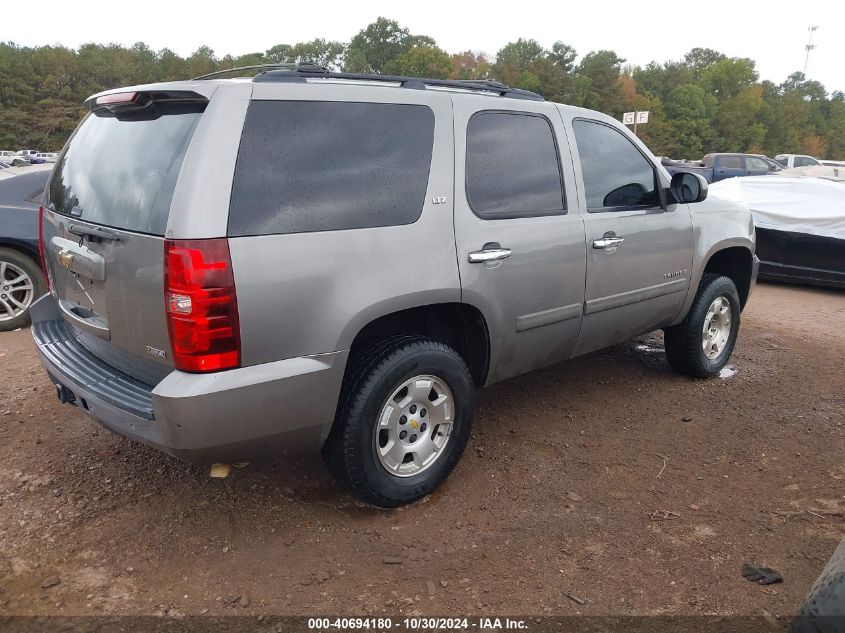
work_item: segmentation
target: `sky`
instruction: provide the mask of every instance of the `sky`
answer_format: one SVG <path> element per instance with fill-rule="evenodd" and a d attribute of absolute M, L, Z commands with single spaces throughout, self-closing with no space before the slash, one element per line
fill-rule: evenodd
<path fill-rule="evenodd" d="M 364 0 L 345 1 L 323 0 L 319 3 L 242 0 L 230 5 L 183 0 L 101 3 L 39 0 L 5 2 L 0 13 L 0 40 L 28 46 L 55 44 L 76 47 L 86 42 L 132 44 L 140 40 L 157 50 L 166 47 L 185 57 L 202 45 L 209 45 L 218 56 L 263 51 L 278 43 L 293 43 L 319 38 L 346 41 L 379 16 L 392 18 L 415 34 L 432 36 L 449 53 L 465 50 L 483 51 L 493 56 L 503 45 L 518 38 L 533 38 L 548 48 L 558 39 L 574 47 L 581 56 L 592 50 L 611 49 L 634 65 L 680 58 L 692 47 L 709 47 L 734 57 L 752 57 L 762 78 L 781 83 L 790 73 L 803 69 L 810 25 L 817 25 L 807 75 L 824 84 L 828 91 L 845 90 L 845 3 L 841 0 L 734 2 L 676 0 L 672 2 L 602 1 L 582 2 L 519 0 L 510 3 L 429 0 L 413 2 Z"/>

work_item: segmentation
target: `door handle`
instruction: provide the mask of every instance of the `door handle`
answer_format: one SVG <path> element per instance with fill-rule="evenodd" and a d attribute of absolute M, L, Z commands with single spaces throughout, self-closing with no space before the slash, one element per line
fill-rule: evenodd
<path fill-rule="evenodd" d="M 592 243 L 592 247 L 595 249 L 606 249 L 615 248 L 619 246 L 624 242 L 624 238 L 613 236 L 604 236 L 603 238 L 594 240 Z"/>
<path fill-rule="evenodd" d="M 512 252 L 510 249 L 501 247 L 500 243 L 486 243 L 481 250 L 468 253 L 468 259 L 469 263 L 481 263 L 502 260 L 509 258 Z"/>

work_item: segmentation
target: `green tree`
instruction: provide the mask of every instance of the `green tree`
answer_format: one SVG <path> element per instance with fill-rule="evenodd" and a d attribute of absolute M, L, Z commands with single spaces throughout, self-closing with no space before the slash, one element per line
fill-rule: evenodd
<path fill-rule="evenodd" d="M 285 44 L 275 46 L 265 52 L 265 58 L 271 63 L 311 63 L 326 67 L 330 70 L 335 71 L 342 69 L 347 46 L 341 42 L 324 40 L 319 38 L 308 42 L 299 43 L 293 46 Z"/>
<path fill-rule="evenodd" d="M 704 90 L 700 86 L 693 84 L 686 84 L 673 89 L 669 94 L 665 105 L 667 116 L 670 122 L 672 141 L 667 149 L 668 154 L 678 157 L 701 157 L 710 149 L 713 136 Z"/>
<path fill-rule="evenodd" d="M 684 64 L 690 71 L 694 79 L 698 80 L 706 69 L 720 61 L 726 59 L 725 55 L 712 49 L 696 47 L 690 50 L 684 57 Z"/>
<path fill-rule="evenodd" d="M 715 126 L 720 142 L 721 151 L 734 152 L 742 152 L 753 148 L 760 152 L 765 140 L 766 130 L 765 126 L 757 121 L 758 114 L 763 104 L 762 96 L 763 92 L 762 87 L 758 84 L 743 87 L 738 94 L 723 101 L 719 104 L 715 119 Z"/>
<path fill-rule="evenodd" d="M 385 72 L 389 64 L 393 63 L 414 44 L 408 29 L 400 27 L 398 22 L 380 16 L 378 19 L 359 32 L 351 41 L 349 47 L 349 54 L 346 60 L 346 70 L 354 72 Z"/>
<path fill-rule="evenodd" d="M 705 90 L 715 95 L 720 101 L 737 96 L 743 89 L 756 82 L 758 75 L 755 69 L 755 65 L 752 60 L 743 58 L 723 58 L 708 66 L 701 71 L 699 83 Z"/>
<path fill-rule="evenodd" d="M 618 118 L 622 113 L 622 101 L 619 89 L 619 81 L 621 74 L 621 67 L 625 60 L 612 51 L 603 50 L 595 52 L 590 52 L 585 56 L 578 67 L 579 74 L 590 80 L 584 103 L 585 107 L 602 111 Z"/>
<path fill-rule="evenodd" d="M 191 77 L 199 76 L 213 72 L 218 69 L 218 61 L 215 56 L 213 50 L 206 46 L 202 46 L 185 60 L 185 72 Z"/>
<path fill-rule="evenodd" d="M 444 79 L 448 78 L 453 69 L 452 60 L 448 53 L 437 47 L 425 46 L 416 46 L 402 54 L 394 64 L 399 75 L 404 75 Z"/>
<path fill-rule="evenodd" d="M 643 68 L 637 68 L 633 70 L 633 76 L 636 82 L 638 91 L 658 96 L 665 101 L 673 90 L 679 86 L 694 82 L 693 74 L 686 62 L 665 62 L 665 63 L 651 62 Z"/>

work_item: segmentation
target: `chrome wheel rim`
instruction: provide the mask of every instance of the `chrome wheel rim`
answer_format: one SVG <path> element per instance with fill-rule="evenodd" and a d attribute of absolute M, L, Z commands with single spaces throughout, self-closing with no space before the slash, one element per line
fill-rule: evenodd
<path fill-rule="evenodd" d="M 8 321 L 18 317 L 25 313 L 33 301 L 34 291 L 33 281 L 23 269 L 10 262 L 0 261 L 0 321 Z"/>
<path fill-rule="evenodd" d="M 402 383 L 387 400 L 382 409 L 374 429 L 374 449 L 380 463 L 390 474 L 400 477 L 408 477 L 420 474 L 431 467 L 443 453 L 449 441 L 454 422 L 454 399 L 449 387 L 442 379 L 429 375 L 418 375 Z"/>
<path fill-rule="evenodd" d="M 713 360 L 719 357 L 726 347 L 731 331 L 732 316 L 730 303 L 725 296 L 719 296 L 712 302 L 705 316 L 702 334 L 702 347 L 705 355 L 708 359 Z"/>

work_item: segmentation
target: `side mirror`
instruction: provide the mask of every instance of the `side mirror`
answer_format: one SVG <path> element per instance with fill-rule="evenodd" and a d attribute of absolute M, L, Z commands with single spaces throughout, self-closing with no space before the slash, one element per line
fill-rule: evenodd
<path fill-rule="evenodd" d="M 676 203 L 695 203 L 700 202 L 706 199 L 708 191 L 708 184 L 705 178 L 699 174 L 687 172 L 677 172 L 671 177 L 670 191 Z"/>

